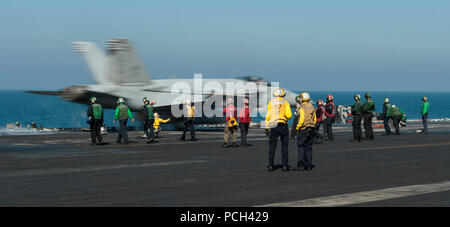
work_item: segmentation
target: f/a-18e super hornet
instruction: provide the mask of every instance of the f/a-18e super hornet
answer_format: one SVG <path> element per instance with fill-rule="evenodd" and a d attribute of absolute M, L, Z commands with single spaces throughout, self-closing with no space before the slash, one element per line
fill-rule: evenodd
<path fill-rule="evenodd" d="M 272 98 L 271 89 L 276 88 L 259 77 L 245 77 L 233 79 L 228 78 L 220 79 L 203 79 L 199 80 L 194 75 L 194 79 L 152 79 L 142 65 L 129 40 L 121 38 L 113 38 L 106 42 L 107 54 L 94 43 L 77 41 L 72 43 L 74 49 L 82 53 L 96 83 L 92 84 L 72 86 L 58 91 L 27 91 L 31 93 L 47 95 L 57 95 L 70 102 L 89 104 L 89 98 L 93 96 L 97 98 L 97 102 L 101 104 L 106 108 L 115 108 L 118 97 L 123 97 L 131 110 L 135 112 L 140 111 L 143 97 L 149 97 L 150 101 L 155 103 L 155 110 L 163 117 L 169 117 L 180 120 L 179 116 L 174 116 L 172 110 L 174 106 L 181 108 L 186 99 L 183 97 L 190 97 L 194 104 L 202 105 L 210 101 L 219 99 L 224 100 L 232 96 L 235 100 L 242 100 L 238 97 L 248 97 L 250 101 L 254 100 L 258 103 L 254 109 L 259 109 L 263 110 L 268 100 Z M 196 123 L 219 123 L 224 122 L 222 117 L 203 116 L 196 118 Z M 243 91 L 226 89 L 227 84 L 247 84 L 254 81 L 255 86 Z M 286 95 L 285 99 L 294 107 L 296 94 L 285 89 Z M 176 85 L 193 88 L 174 92 Z M 216 110 L 221 113 L 224 102 Z M 215 89 L 220 86 L 224 89 Z"/>

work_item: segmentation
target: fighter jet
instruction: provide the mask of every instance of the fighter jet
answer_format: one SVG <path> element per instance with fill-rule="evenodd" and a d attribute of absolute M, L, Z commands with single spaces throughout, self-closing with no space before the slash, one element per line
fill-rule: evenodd
<path fill-rule="evenodd" d="M 272 98 L 271 94 L 272 84 L 259 77 L 245 77 L 233 79 L 228 78 L 220 79 L 202 79 L 202 75 L 196 74 L 193 79 L 168 79 L 152 80 L 146 69 L 142 65 L 129 40 L 122 38 L 113 38 L 106 41 L 106 53 L 94 43 L 77 41 L 72 43 L 75 51 L 82 53 L 95 82 L 95 84 L 80 85 L 68 87 L 58 91 L 26 91 L 30 93 L 46 95 L 57 95 L 68 101 L 87 105 L 90 97 L 96 97 L 98 102 L 106 108 L 115 108 L 119 97 L 125 98 L 127 104 L 133 112 L 139 112 L 143 103 L 143 97 L 149 97 L 150 101 L 155 103 L 155 109 L 162 117 L 176 119 L 180 119 L 180 116 L 173 116 L 173 107 L 181 109 L 188 96 L 195 104 L 203 105 L 214 100 L 225 100 L 231 96 L 237 101 L 241 97 L 247 97 L 251 100 L 257 100 L 256 109 L 264 111 L 267 104 L 268 99 Z M 201 115 L 196 119 L 196 123 L 219 123 L 224 122 L 223 117 Z M 225 89 L 228 84 L 244 84 L 252 83 L 258 85 L 243 91 L 229 90 Z M 286 95 L 285 99 L 293 106 L 295 105 L 295 93 L 285 89 Z M 177 91 L 176 86 L 189 87 L 193 89 Z M 223 105 L 217 107 L 213 105 L 213 109 L 221 113 Z M 224 89 L 209 89 L 213 87 L 220 86 Z"/>

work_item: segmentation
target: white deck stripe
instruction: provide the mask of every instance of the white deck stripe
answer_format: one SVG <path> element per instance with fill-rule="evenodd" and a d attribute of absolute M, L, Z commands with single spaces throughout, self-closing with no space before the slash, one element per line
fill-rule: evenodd
<path fill-rule="evenodd" d="M 209 162 L 205 160 L 186 160 L 184 161 L 162 162 L 145 163 L 137 164 L 136 163 L 132 164 L 121 164 L 115 165 L 97 166 L 91 167 L 69 168 L 58 168 L 48 169 L 20 170 L 16 171 L 0 172 L 0 178 L 5 177 L 14 177 L 33 176 L 48 175 L 57 174 L 76 173 L 81 172 L 96 171 L 113 170 L 131 168 L 141 168 L 159 166 L 165 166 L 185 164 L 202 163 Z"/>
<path fill-rule="evenodd" d="M 268 204 L 259 206 L 260 207 L 326 207 L 341 206 L 365 203 L 393 199 L 426 194 L 446 191 L 450 191 L 450 181 L 445 181 L 445 182 L 417 185 L 399 187 L 377 190 L 353 193 L 332 196 L 301 200 L 289 202 Z"/>

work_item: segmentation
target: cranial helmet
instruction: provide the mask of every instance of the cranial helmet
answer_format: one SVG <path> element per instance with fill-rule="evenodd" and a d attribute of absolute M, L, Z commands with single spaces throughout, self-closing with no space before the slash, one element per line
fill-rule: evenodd
<path fill-rule="evenodd" d="M 302 102 L 309 102 L 311 99 L 309 93 L 305 92 L 302 92 L 300 95 L 301 99 L 302 97 Z"/>
<path fill-rule="evenodd" d="M 324 102 L 323 104 L 323 100 L 319 99 L 320 100 L 316 100 L 318 101 L 316 102 L 318 106 L 323 106 Z"/>
<path fill-rule="evenodd" d="M 243 100 L 244 104 L 247 105 L 249 104 L 249 100 L 246 96 Z"/>
<path fill-rule="evenodd" d="M 333 101 L 334 99 L 334 98 L 330 93 L 327 97 L 327 101 Z"/>
<path fill-rule="evenodd" d="M 273 96 L 278 97 L 284 97 L 286 95 L 284 90 L 282 88 L 278 88 L 274 90 L 273 95 Z"/>

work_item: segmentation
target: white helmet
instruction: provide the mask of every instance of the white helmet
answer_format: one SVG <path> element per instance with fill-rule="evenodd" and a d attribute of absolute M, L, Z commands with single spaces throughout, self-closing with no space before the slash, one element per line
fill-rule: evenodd
<path fill-rule="evenodd" d="M 384 103 L 389 103 L 390 99 L 389 101 L 389 98 L 385 98 L 384 101 Z"/>
<path fill-rule="evenodd" d="M 227 100 L 227 104 L 230 105 L 234 104 L 234 100 L 232 98 L 228 98 Z"/>
<path fill-rule="evenodd" d="M 284 90 L 285 89 L 279 88 L 278 88 L 274 90 L 273 95 L 275 97 L 284 97 L 286 94 Z"/>
<path fill-rule="evenodd" d="M 190 105 L 192 103 L 191 99 L 187 99 L 186 102 L 186 104 Z"/>
<path fill-rule="evenodd" d="M 119 98 L 118 101 L 119 105 L 121 103 L 125 103 L 125 102 L 124 98 Z"/>
<path fill-rule="evenodd" d="M 309 93 L 305 92 L 302 92 L 300 95 L 301 99 L 302 97 L 302 102 L 309 102 L 311 99 Z"/>

